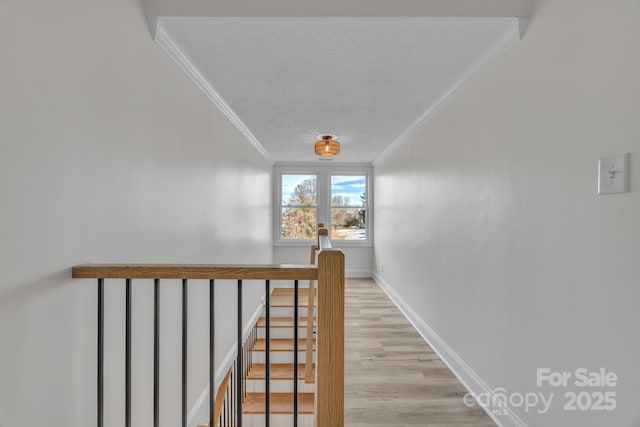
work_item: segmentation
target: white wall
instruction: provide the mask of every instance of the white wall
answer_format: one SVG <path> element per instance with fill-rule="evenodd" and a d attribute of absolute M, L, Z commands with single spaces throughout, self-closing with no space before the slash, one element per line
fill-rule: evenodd
<path fill-rule="evenodd" d="M 95 281 L 71 279 L 71 266 L 87 262 L 152 262 L 267 263 L 272 261 L 271 164 L 263 158 L 151 39 L 140 5 L 132 0 L 0 1 L 0 427 L 47 425 L 61 427 L 94 425 L 95 419 Z M 152 338 L 151 283 L 137 282 L 134 287 L 134 426 L 148 425 L 151 416 Z M 180 286 L 167 280 L 162 289 L 162 410 L 165 426 L 179 425 Z M 107 282 L 107 425 L 122 425 L 123 347 L 123 283 Z M 191 283 L 189 408 L 206 385 L 206 283 Z M 234 318 L 235 286 L 221 283 L 218 289 L 218 362 L 235 336 Z M 248 290 L 244 293 L 254 300 L 244 308 L 247 318 L 261 289 Z"/>
<path fill-rule="evenodd" d="M 516 412 L 529 426 L 640 426 L 640 410 L 637 405 L 640 386 L 640 310 L 640 262 L 640 171 L 640 54 L 640 1 L 559 0 L 537 1 L 528 32 L 516 47 L 414 130 L 392 154 L 375 165 L 376 271 L 491 388 L 504 387 L 510 392 L 556 392 L 551 411 L 547 415 L 515 408 Z M 586 391 L 573 387 L 553 390 L 536 388 L 536 367 L 562 371 L 605 368 L 618 374 L 617 409 L 611 412 L 563 411 L 564 391 Z M 598 157 L 632 152 L 631 194 L 600 196 L 596 194 Z"/>
<path fill-rule="evenodd" d="M 345 273 L 347 277 L 370 277 L 373 270 L 373 248 L 369 247 L 340 247 L 340 244 L 334 241 L 332 247 L 340 248 L 345 254 Z M 305 247 L 296 247 L 278 246 L 274 248 L 274 262 L 280 264 L 308 264 L 310 260 L 310 249 Z"/>

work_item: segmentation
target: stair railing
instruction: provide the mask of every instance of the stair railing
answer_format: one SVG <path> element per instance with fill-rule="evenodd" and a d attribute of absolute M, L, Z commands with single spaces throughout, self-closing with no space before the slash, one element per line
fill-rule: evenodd
<path fill-rule="evenodd" d="M 224 427 L 236 425 L 234 417 L 236 415 L 233 410 L 233 404 L 234 400 L 233 391 L 233 379 L 237 372 L 235 362 L 225 376 L 218 390 L 214 400 L 215 402 L 215 406 L 213 418 L 215 427 Z M 208 425 L 212 425 L 210 421 Z"/>
<path fill-rule="evenodd" d="M 205 265 L 183 264 L 93 264 L 74 266 L 71 277 L 81 279 L 97 279 L 97 367 L 96 371 L 97 427 L 104 427 L 104 331 L 105 281 L 109 279 L 109 286 L 117 286 L 111 279 L 123 279 L 125 286 L 125 410 L 124 427 L 131 427 L 132 397 L 131 391 L 132 367 L 131 350 L 132 306 L 134 279 L 154 279 L 154 336 L 153 427 L 159 427 L 160 361 L 160 295 L 162 279 L 182 279 L 182 350 L 181 427 L 187 427 L 187 384 L 188 370 L 187 359 L 188 337 L 188 283 L 190 279 L 209 280 L 209 419 L 211 424 L 217 424 L 215 381 L 215 305 L 214 292 L 215 280 L 237 280 L 237 344 L 242 344 L 242 296 L 243 280 L 264 280 L 267 298 L 266 363 L 269 367 L 269 297 L 271 280 L 294 280 L 294 298 L 297 308 L 299 280 L 318 280 L 318 303 L 316 357 L 316 426 L 329 427 L 342 427 L 344 422 L 344 255 L 341 251 L 323 246 L 318 254 L 317 265 Z M 244 374 L 235 374 L 233 379 L 235 399 L 233 410 L 236 426 L 242 427 L 242 404 L 244 393 Z M 269 371 L 267 367 L 265 410 L 265 424 L 269 427 Z M 236 371 L 243 369 L 247 362 L 245 353 L 239 347 L 235 363 Z M 297 426 L 297 394 L 294 394 L 294 426 Z M 294 331 L 298 329 L 298 316 L 294 315 Z M 297 352 L 294 348 L 294 367 L 297 367 Z M 294 376 L 294 389 L 297 389 L 297 376 Z"/>
<path fill-rule="evenodd" d="M 213 419 L 215 427 L 234 427 L 238 425 L 237 420 L 237 414 L 234 409 L 237 404 L 237 395 L 235 392 L 236 383 L 234 380 L 238 375 L 242 375 L 245 397 L 246 395 L 246 381 L 247 375 L 253 364 L 253 359 L 251 355 L 251 349 L 255 343 L 257 338 L 257 330 L 255 324 L 254 326 L 242 345 L 241 350 L 243 353 L 244 366 L 239 370 L 236 365 L 236 360 L 232 363 L 227 372 L 218 389 L 215 399 L 215 407 Z M 204 424 L 198 423 L 198 427 L 211 427 L 211 422 L 207 419 Z"/>

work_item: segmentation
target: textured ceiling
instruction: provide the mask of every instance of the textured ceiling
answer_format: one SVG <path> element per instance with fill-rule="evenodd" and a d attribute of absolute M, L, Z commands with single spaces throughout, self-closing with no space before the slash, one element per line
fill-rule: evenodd
<path fill-rule="evenodd" d="M 338 162 L 371 162 L 452 91 L 507 40 L 512 46 L 518 34 L 517 18 L 189 18 L 165 17 L 158 21 L 170 38 L 262 145 L 275 161 L 317 161 L 312 149 L 316 138 L 321 133 L 336 134 L 342 145 L 342 152 L 334 160 Z"/>

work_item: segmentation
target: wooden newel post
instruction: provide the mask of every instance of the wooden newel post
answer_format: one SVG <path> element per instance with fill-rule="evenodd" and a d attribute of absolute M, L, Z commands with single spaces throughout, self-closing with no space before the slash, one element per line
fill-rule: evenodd
<path fill-rule="evenodd" d="M 313 342 L 315 323 L 315 313 L 313 307 L 315 307 L 315 281 L 310 279 L 309 284 L 307 311 L 306 344 L 305 373 L 305 383 L 315 383 L 315 377 L 313 367 Z M 318 244 L 311 246 L 310 261 L 311 266 L 316 264 L 316 253 L 319 248 Z"/>
<path fill-rule="evenodd" d="M 338 249 L 326 249 L 320 251 L 318 255 L 318 302 L 316 348 L 316 414 L 315 426 L 320 427 L 344 427 L 344 327 L 345 283 L 345 262 L 344 253 Z"/>

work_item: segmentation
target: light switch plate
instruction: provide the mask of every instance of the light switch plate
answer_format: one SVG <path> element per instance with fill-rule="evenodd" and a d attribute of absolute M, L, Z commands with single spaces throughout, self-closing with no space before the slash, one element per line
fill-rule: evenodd
<path fill-rule="evenodd" d="M 629 192 L 629 153 L 621 155 L 604 158 L 599 160 L 598 175 L 599 175 L 598 186 L 598 194 L 602 195 L 603 194 L 624 193 Z"/>

